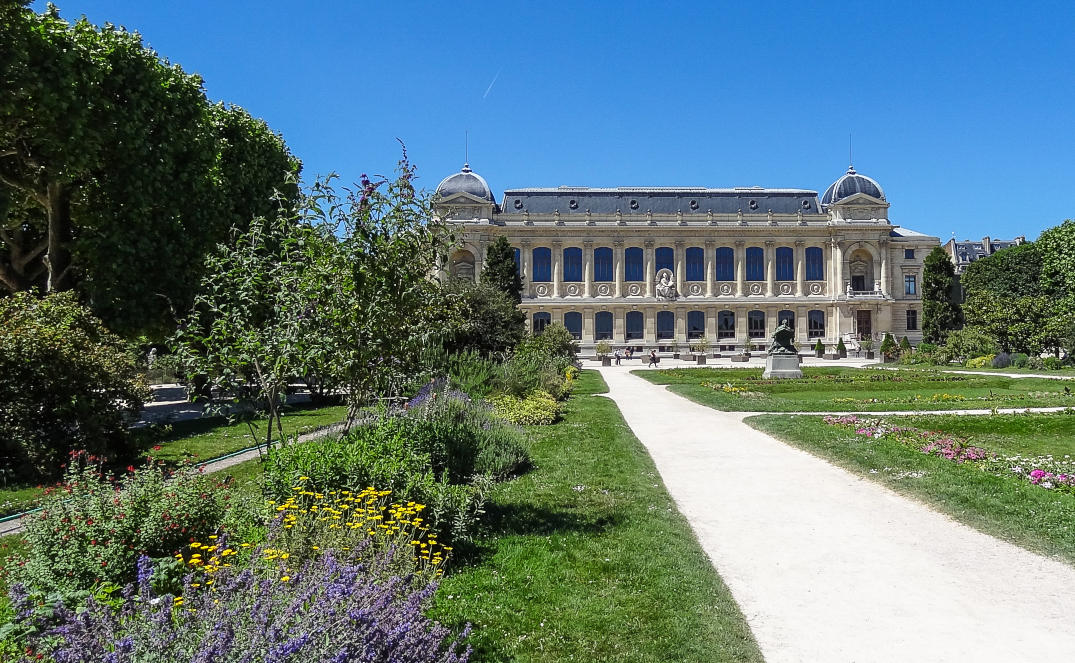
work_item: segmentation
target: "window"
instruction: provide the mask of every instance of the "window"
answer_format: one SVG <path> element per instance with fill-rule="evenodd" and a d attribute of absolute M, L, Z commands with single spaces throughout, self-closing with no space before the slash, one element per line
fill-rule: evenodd
<path fill-rule="evenodd" d="M 655 258 L 656 264 L 655 269 L 655 273 L 660 271 L 662 269 L 668 269 L 675 272 L 674 255 L 674 249 L 670 247 L 658 247 L 655 251 Z"/>
<path fill-rule="evenodd" d="M 704 337 L 705 333 L 705 316 L 703 311 L 690 311 L 687 315 L 687 339 L 699 339 Z"/>
<path fill-rule="evenodd" d="M 700 247 L 690 247 L 686 249 L 686 281 L 705 281 L 704 249 Z"/>
<path fill-rule="evenodd" d="M 917 310 L 913 309 L 906 310 L 906 329 L 910 331 L 918 329 L 918 321 Z"/>
<path fill-rule="evenodd" d="M 661 311 L 657 313 L 656 322 L 656 338 L 659 340 L 672 339 L 674 335 L 674 314 L 670 311 Z"/>
<path fill-rule="evenodd" d="M 513 248 L 513 255 L 516 273 L 520 277 L 524 276 L 521 272 L 521 253 L 519 248 Z"/>
<path fill-rule="evenodd" d="M 613 252 L 611 248 L 607 247 L 599 247 L 594 250 L 594 282 L 609 282 L 613 280 L 614 265 L 613 260 Z"/>
<path fill-rule="evenodd" d="M 794 267 L 794 258 L 793 249 L 789 247 L 778 247 L 775 252 L 776 256 L 776 281 L 790 281 L 795 280 Z"/>
<path fill-rule="evenodd" d="M 547 312 L 538 312 L 533 315 L 533 334 L 541 334 L 544 330 L 551 322 L 551 314 Z"/>
<path fill-rule="evenodd" d="M 913 249 L 905 249 L 904 251 L 904 255 L 905 259 L 909 259 L 910 260 L 915 258 L 915 250 Z"/>
<path fill-rule="evenodd" d="M 596 313 L 594 318 L 595 322 L 595 340 L 611 340 L 613 335 L 613 315 L 611 312 L 604 311 Z"/>
<path fill-rule="evenodd" d="M 630 247 L 625 250 L 625 268 L 624 281 L 644 281 L 643 249 L 639 247 Z"/>
<path fill-rule="evenodd" d="M 746 250 L 746 281 L 761 281 L 765 280 L 764 259 L 764 252 L 762 248 L 758 247 L 748 247 Z"/>
<path fill-rule="evenodd" d="M 625 324 L 626 322 L 626 340 L 639 340 L 643 339 L 644 321 L 643 313 L 638 311 L 631 311 L 626 313 Z"/>
<path fill-rule="evenodd" d="M 582 314 L 578 312 L 567 312 L 564 316 L 564 325 L 576 340 L 581 340 L 582 334 Z"/>
<path fill-rule="evenodd" d="M 717 324 L 717 331 L 718 339 L 735 338 L 735 314 L 731 311 L 724 310 L 718 313 Z"/>
<path fill-rule="evenodd" d="M 808 312 L 808 339 L 820 338 L 825 336 L 825 313 L 820 310 L 812 310 Z"/>
<path fill-rule="evenodd" d="M 916 275 L 907 274 L 909 275 L 905 275 L 905 294 L 909 295 L 913 295 L 917 294 L 917 282 Z"/>
<path fill-rule="evenodd" d="M 547 247 L 538 247 L 533 249 L 532 254 L 533 261 L 532 270 L 532 282 L 547 282 L 551 281 L 551 249 Z"/>
<path fill-rule="evenodd" d="M 748 313 L 748 333 L 751 338 L 760 338 L 765 336 L 765 312 L 755 310 Z"/>
<path fill-rule="evenodd" d="M 795 313 L 791 310 L 783 310 L 778 312 L 776 320 L 778 324 L 786 321 L 788 325 L 793 331 L 795 328 Z"/>
<path fill-rule="evenodd" d="M 730 247 L 721 247 L 716 249 L 716 281 L 735 281 L 734 262 L 734 250 Z"/>
<path fill-rule="evenodd" d="M 824 269 L 823 252 L 820 247 L 809 247 L 805 249 L 806 275 L 806 280 L 811 281 L 824 280 Z"/>
<path fill-rule="evenodd" d="M 570 247 L 563 250 L 563 282 L 582 282 L 582 249 L 577 247 Z"/>

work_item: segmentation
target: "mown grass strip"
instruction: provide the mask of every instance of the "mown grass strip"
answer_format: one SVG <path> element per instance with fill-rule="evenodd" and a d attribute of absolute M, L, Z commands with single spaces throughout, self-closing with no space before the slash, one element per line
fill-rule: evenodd
<path fill-rule="evenodd" d="M 534 471 L 496 488 L 488 512 L 491 531 L 471 550 L 457 556 L 437 595 L 434 616 L 457 627 L 468 621 L 476 626 L 472 640 L 479 661 L 758 661 L 763 660 L 740 611 L 664 487 L 650 457 L 626 425 L 614 403 L 596 395 L 608 390 L 598 373 L 585 370 L 559 424 L 532 428 Z"/>

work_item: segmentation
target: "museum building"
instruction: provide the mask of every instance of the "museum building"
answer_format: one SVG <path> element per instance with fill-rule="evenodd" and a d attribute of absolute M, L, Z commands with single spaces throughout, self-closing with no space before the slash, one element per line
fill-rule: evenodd
<path fill-rule="evenodd" d="M 921 289 L 923 258 L 940 240 L 890 223 L 888 202 L 880 184 L 850 168 L 819 197 L 816 191 L 803 189 L 671 187 L 571 187 L 510 189 L 498 204 L 485 179 L 466 166 L 437 185 L 435 213 L 460 227 L 461 239 L 441 273 L 471 280 L 481 271 L 487 245 L 502 234 L 513 245 L 523 282 L 522 304 L 531 330 L 539 331 L 551 322 L 562 322 L 587 350 L 603 339 L 617 346 L 683 348 L 703 337 L 715 351 L 741 350 L 748 340 L 763 345 L 781 321 L 789 320 L 799 346 L 813 345 L 819 338 L 828 346 L 844 339 L 891 332 L 916 344 L 921 340 Z"/>

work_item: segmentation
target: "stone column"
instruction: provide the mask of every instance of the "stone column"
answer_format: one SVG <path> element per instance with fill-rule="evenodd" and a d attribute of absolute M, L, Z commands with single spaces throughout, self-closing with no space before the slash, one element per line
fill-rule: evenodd
<path fill-rule="evenodd" d="M 805 291 L 805 267 L 804 246 L 805 242 L 802 240 L 795 241 L 795 259 L 796 277 L 795 296 L 802 296 Z"/>
<path fill-rule="evenodd" d="M 735 252 L 736 288 L 736 296 L 741 297 L 745 295 L 745 242 L 741 240 L 735 242 Z"/>
<path fill-rule="evenodd" d="M 595 312 L 593 308 L 584 308 L 582 311 L 582 337 L 581 342 L 585 344 L 596 343 L 595 332 L 594 318 Z"/>
<path fill-rule="evenodd" d="M 808 334 L 809 330 L 808 312 L 809 308 L 806 306 L 799 306 L 794 309 L 796 314 L 796 318 L 795 323 L 796 327 L 795 332 L 796 343 L 800 346 L 800 351 L 811 348 L 804 347 L 809 344 Z"/>
<path fill-rule="evenodd" d="M 533 295 L 531 286 L 532 282 L 532 274 L 530 270 L 531 256 L 531 246 L 529 241 L 522 241 L 520 244 L 520 262 L 521 276 L 523 283 L 522 293 L 521 294 L 523 298 L 532 298 Z"/>
<path fill-rule="evenodd" d="M 717 317 L 719 309 L 715 307 L 707 307 L 704 309 L 705 317 L 705 338 L 712 349 L 717 343 Z"/>
<path fill-rule="evenodd" d="M 743 307 L 734 308 L 735 318 L 735 323 L 736 337 L 734 340 L 737 345 L 744 345 L 748 336 L 748 326 L 747 315 L 751 309 Z"/>
<path fill-rule="evenodd" d="M 882 238 L 879 243 L 879 249 L 881 254 L 880 277 L 880 281 L 882 296 L 888 297 L 890 288 L 889 275 L 889 243 L 887 239 Z"/>
<path fill-rule="evenodd" d="M 652 344 L 656 342 L 656 309 L 651 306 L 647 306 L 643 309 L 644 319 L 643 341 L 648 344 Z"/>
<path fill-rule="evenodd" d="M 686 295 L 685 284 L 685 253 L 684 242 L 680 241 L 676 241 L 674 245 L 675 257 L 675 274 L 677 291 L 681 297 Z"/>
<path fill-rule="evenodd" d="M 706 241 L 704 245 L 705 257 L 706 282 L 705 289 L 705 297 L 714 297 L 715 273 L 715 243 L 711 241 Z"/>
<path fill-rule="evenodd" d="M 583 296 L 589 299 L 592 295 L 593 271 L 594 260 L 593 259 L 593 242 L 583 242 L 583 269 L 584 287 Z"/>
<path fill-rule="evenodd" d="M 614 243 L 614 260 L 615 282 L 615 289 L 614 294 L 616 298 L 620 298 L 624 296 L 623 290 L 625 257 L 625 249 L 623 240 L 616 240 Z"/>
<path fill-rule="evenodd" d="M 613 343 L 622 345 L 626 343 L 625 336 L 625 318 L 626 312 L 622 309 L 614 309 L 612 312 L 614 317 L 613 332 Z"/>
<path fill-rule="evenodd" d="M 645 263 L 644 267 L 645 271 L 645 288 L 646 286 L 645 296 L 651 298 L 655 296 L 655 253 L 653 240 L 646 240 L 644 244 L 644 249 Z"/>
<path fill-rule="evenodd" d="M 687 310 L 681 307 L 677 307 L 672 311 L 675 317 L 674 328 L 674 333 L 673 340 L 680 346 L 681 351 L 685 350 L 684 346 L 690 343 L 687 338 L 686 321 Z"/>
<path fill-rule="evenodd" d="M 766 283 L 766 296 L 771 297 L 775 295 L 775 243 L 772 241 L 765 241 L 765 253 Z"/>
<path fill-rule="evenodd" d="M 833 293 L 835 297 L 846 297 L 846 285 L 844 281 L 843 248 L 842 243 L 834 239 L 832 244 L 833 248 L 833 254 L 835 281 Z"/>
<path fill-rule="evenodd" d="M 561 242 L 553 242 L 551 246 L 551 259 L 552 263 L 551 268 L 553 280 L 552 296 L 557 298 L 561 296 L 562 273 L 562 260 L 563 250 Z"/>

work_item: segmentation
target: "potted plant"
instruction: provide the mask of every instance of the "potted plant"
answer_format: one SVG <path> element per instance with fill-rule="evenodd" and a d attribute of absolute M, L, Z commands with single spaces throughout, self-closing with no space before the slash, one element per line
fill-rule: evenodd
<path fill-rule="evenodd" d="M 824 357 L 825 351 L 825 345 L 819 337 L 814 347 L 815 357 L 819 359 Z"/>
<path fill-rule="evenodd" d="M 748 336 L 745 342 L 744 347 L 743 356 L 746 358 L 750 358 L 751 352 L 755 349 L 755 345 L 751 337 Z"/>
<path fill-rule="evenodd" d="M 893 361 L 898 353 L 898 347 L 891 334 L 885 333 L 879 348 L 883 361 L 887 363 Z"/>
<path fill-rule="evenodd" d="M 836 348 L 836 355 L 842 359 L 847 357 L 847 350 L 842 338 L 838 340 Z"/>
<path fill-rule="evenodd" d="M 874 359 L 874 351 L 873 353 L 874 341 L 871 335 L 867 335 L 861 340 L 860 344 L 863 350 L 865 350 L 866 359 Z"/>
<path fill-rule="evenodd" d="M 695 360 L 698 365 L 702 365 L 706 364 L 706 352 L 709 346 L 708 341 L 704 338 L 698 338 L 690 347 L 691 351 L 695 354 Z"/>
<path fill-rule="evenodd" d="M 595 347 L 595 352 L 598 358 L 601 360 L 602 366 L 611 366 L 611 357 L 609 356 L 612 351 L 611 345 L 607 340 L 602 340 L 597 343 Z"/>

